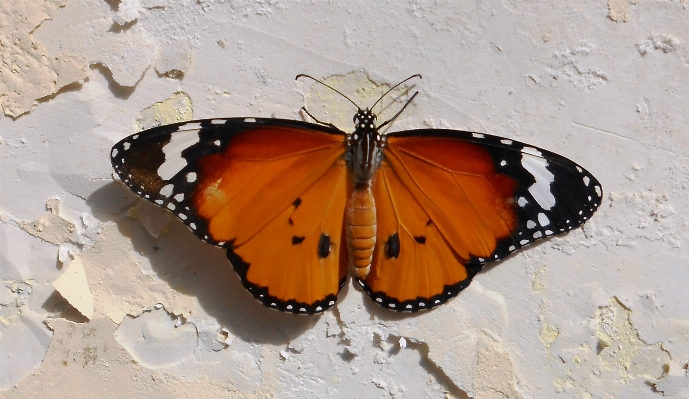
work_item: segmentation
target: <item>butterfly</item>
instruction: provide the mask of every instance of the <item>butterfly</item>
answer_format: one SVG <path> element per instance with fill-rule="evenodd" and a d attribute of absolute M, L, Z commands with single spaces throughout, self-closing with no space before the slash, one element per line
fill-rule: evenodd
<path fill-rule="evenodd" d="M 299 314 L 317 314 L 335 305 L 338 294 L 347 281 L 348 271 L 373 301 L 389 310 L 412 312 L 434 308 L 457 296 L 485 264 L 502 259 L 538 240 L 568 232 L 590 219 L 603 198 L 601 184 L 584 168 L 560 155 L 517 141 L 481 133 L 443 129 L 410 130 L 381 134 L 379 130 L 393 121 L 417 95 L 417 91 L 392 118 L 380 124 L 371 109 L 394 88 L 419 75 L 414 75 L 392 87 L 371 108 L 363 109 L 339 91 L 309 75 L 298 75 L 315 81 L 339 93 L 357 107 L 353 133 L 346 133 L 329 123 L 322 122 L 302 108 L 317 124 L 294 120 L 240 117 L 207 119 L 156 127 L 127 137 L 113 146 L 111 156 L 112 166 L 122 182 L 141 197 L 171 211 L 202 240 L 226 250 L 228 258 L 247 290 L 268 308 Z"/>

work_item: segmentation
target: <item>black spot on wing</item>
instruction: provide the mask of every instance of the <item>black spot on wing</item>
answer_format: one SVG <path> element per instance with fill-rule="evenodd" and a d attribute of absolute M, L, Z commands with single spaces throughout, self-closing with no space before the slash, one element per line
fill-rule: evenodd
<path fill-rule="evenodd" d="M 305 237 L 303 236 L 293 236 L 292 239 L 292 244 L 295 245 L 301 244 L 305 239 Z"/>
<path fill-rule="evenodd" d="M 400 242 L 398 234 L 394 233 L 389 236 L 388 240 L 385 244 L 385 254 L 390 258 L 398 258 L 400 251 Z"/>
<path fill-rule="evenodd" d="M 293 205 L 295 208 L 295 209 L 299 207 L 302 202 L 301 198 L 298 198 L 293 201 Z"/>
<path fill-rule="evenodd" d="M 417 243 L 424 244 L 426 243 L 426 237 L 424 236 L 415 236 L 414 239 Z"/>
<path fill-rule="evenodd" d="M 325 234 L 321 234 L 321 236 L 319 240 L 318 249 L 318 256 L 322 259 L 327 258 L 330 253 L 330 238 L 329 236 Z"/>

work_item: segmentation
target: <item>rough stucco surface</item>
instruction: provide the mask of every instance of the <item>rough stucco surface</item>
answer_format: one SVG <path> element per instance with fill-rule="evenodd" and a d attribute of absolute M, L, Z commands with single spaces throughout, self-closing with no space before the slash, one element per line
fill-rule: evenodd
<path fill-rule="evenodd" d="M 171 397 L 618 398 L 689 397 L 689 256 L 687 239 L 689 204 L 689 12 L 686 1 L 608 1 L 550 2 L 497 0 L 310 3 L 293 1 L 66 0 L 37 2 L 2 2 L 0 13 L 0 141 L 0 396 L 6 398 L 49 397 Z M 366 106 L 384 89 L 414 73 L 423 73 L 419 95 L 392 128 L 446 127 L 485 132 L 524 141 L 565 155 L 589 169 L 603 184 L 606 198 L 596 215 L 582 228 L 522 252 L 481 273 L 458 298 L 436 310 L 411 316 L 391 313 L 372 304 L 356 286 L 345 287 L 335 308 L 318 317 L 299 317 L 266 310 L 243 289 L 221 250 L 206 245 L 167 213 L 139 200 L 111 178 L 109 148 L 120 138 L 157 124 L 205 117 L 254 116 L 299 119 L 302 106 L 349 131 L 353 109 L 338 96 L 293 78 L 299 72 L 321 77 Z"/>

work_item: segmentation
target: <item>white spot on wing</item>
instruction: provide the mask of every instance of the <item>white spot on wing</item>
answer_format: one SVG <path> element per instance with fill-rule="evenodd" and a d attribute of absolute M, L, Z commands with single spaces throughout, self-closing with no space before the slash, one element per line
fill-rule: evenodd
<path fill-rule="evenodd" d="M 224 119 L 213 119 L 212 121 L 211 119 L 211 124 L 223 124 L 227 121 Z"/>
<path fill-rule="evenodd" d="M 485 136 L 483 134 L 477 133 L 472 133 L 472 136 L 475 138 L 484 138 Z"/>
<path fill-rule="evenodd" d="M 511 252 L 511 251 L 515 251 L 516 249 L 517 248 L 513 245 L 512 245 L 507 249 Z"/>
<path fill-rule="evenodd" d="M 167 208 L 171 210 L 174 210 L 175 209 L 175 205 L 172 203 L 168 203 Z"/>
<path fill-rule="evenodd" d="M 158 192 L 162 195 L 166 197 L 168 197 L 172 194 L 174 186 L 172 184 L 168 184 L 161 188 L 162 189 Z"/>
<path fill-rule="evenodd" d="M 128 150 L 131 146 L 131 143 L 127 142 L 126 142 L 123 144 L 124 150 Z"/>
<path fill-rule="evenodd" d="M 215 140 L 213 143 L 217 146 L 220 146 L 221 145 L 221 141 L 219 140 Z"/>
<path fill-rule="evenodd" d="M 536 231 L 533 235 L 534 238 L 538 238 L 542 237 L 542 233 L 540 231 Z"/>
<path fill-rule="evenodd" d="M 114 158 L 117 156 L 118 152 L 118 151 L 115 147 L 112 151 L 111 156 L 113 158 Z"/>
<path fill-rule="evenodd" d="M 521 151 L 524 153 L 530 154 L 538 157 L 542 157 L 542 153 L 536 149 L 534 148 L 525 146 Z"/>
<path fill-rule="evenodd" d="M 522 246 L 528 244 L 529 242 L 529 240 L 528 240 L 524 239 L 526 240 L 521 240 L 520 243 Z"/>
<path fill-rule="evenodd" d="M 554 176 L 547 168 L 548 162 L 543 158 L 524 152 L 522 155 L 522 165 L 528 172 L 532 174 L 536 181 L 528 190 L 536 201 L 543 209 L 550 210 L 555 204 L 555 198 L 550 190 L 550 185 L 554 180 Z"/>
<path fill-rule="evenodd" d="M 157 171 L 158 175 L 164 180 L 169 180 L 185 167 L 187 164 L 186 160 L 182 157 L 181 152 L 186 149 L 199 142 L 198 130 L 191 130 L 172 133 L 170 142 L 163 146 L 162 150 L 165 156 L 165 161 L 160 166 Z"/>
<path fill-rule="evenodd" d="M 601 197 L 602 195 L 602 191 L 600 187 L 601 186 L 595 186 L 594 188 L 598 197 Z"/>
<path fill-rule="evenodd" d="M 184 195 L 183 193 L 179 193 L 175 195 L 174 198 L 177 202 L 179 202 L 183 201 L 184 197 Z"/>
<path fill-rule="evenodd" d="M 548 225 L 549 225 L 550 222 L 547 216 L 543 213 L 539 213 L 538 216 L 538 220 L 540 225 L 544 227 Z"/>
<path fill-rule="evenodd" d="M 190 172 L 186 175 L 187 181 L 187 182 L 191 182 L 190 183 L 195 181 L 197 177 L 197 174 L 194 172 Z"/>
<path fill-rule="evenodd" d="M 534 229 L 532 228 L 536 227 L 536 223 L 534 221 L 530 220 L 528 220 L 526 224 L 527 228 L 530 229 Z"/>
<path fill-rule="evenodd" d="M 510 145 L 514 142 L 512 140 L 504 139 L 500 141 L 502 142 L 501 143 L 505 144 L 506 145 Z"/>
<path fill-rule="evenodd" d="M 245 117 L 244 122 L 248 123 L 252 123 L 257 121 L 256 120 L 255 118 L 246 118 Z"/>
<path fill-rule="evenodd" d="M 500 163 L 501 166 L 504 166 L 508 163 L 504 160 L 502 160 Z"/>
<path fill-rule="evenodd" d="M 525 197 L 520 197 L 518 200 L 518 204 L 520 207 L 524 207 L 528 202 Z"/>
<path fill-rule="evenodd" d="M 178 130 L 182 132 L 199 130 L 201 128 L 201 124 L 197 122 L 188 122 L 190 123 L 183 124 L 178 127 Z M 175 135 L 173 132 L 173 136 Z"/>
<path fill-rule="evenodd" d="M 584 185 L 587 186 L 588 186 L 590 182 L 590 178 L 588 176 L 584 176 L 583 179 Z"/>

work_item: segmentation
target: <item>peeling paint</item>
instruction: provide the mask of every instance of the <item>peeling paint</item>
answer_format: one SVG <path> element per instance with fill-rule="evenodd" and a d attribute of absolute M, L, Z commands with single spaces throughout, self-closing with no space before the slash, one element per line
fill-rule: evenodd
<path fill-rule="evenodd" d="M 117 342 L 125 348 L 136 361 L 148 368 L 159 368 L 168 367 L 181 362 L 193 354 L 198 344 L 198 334 L 194 325 L 183 321 L 179 318 L 166 312 L 163 307 L 148 310 L 136 317 L 127 317 L 119 325 L 114 335 Z"/>
<path fill-rule="evenodd" d="M 86 59 L 77 52 L 63 51 L 50 51 L 35 37 L 34 32 L 45 21 L 52 18 L 68 2 L 64 0 L 47 0 L 42 2 L 1 2 L 0 11 L 0 60 L 0 104 L 5 115 L 15 118 L 30 111 L 36 100 L 53 94 L 63 87 L 86 78 Z"/>
<path fill-rule="evenodd" d="M 83 264 L 80 257 L 76 256 L 68 265 L 61 276 L 53 282 L 53 285 L 63 298 L 67 301 L 84 316 L 89 319 L 93 319 L 94 307 L 94 302 L 93 297 L 90 291 Z"/>
<path fill-rule="evenodd" d="M 95 302 L 96 318 L 101 314 L 106 316 L 115 323 L 120 323 L 127 314 L 136 315 L 153 304 L 163 303 L 170 312 L 176 315 L 189 315 L 197 305 L 192 298 L 172 289 L 167 283 L 157 280 L 151 276 L 143 274 L 137 260 L 130 254 L 133 250 L 131 242 L 128 238 L 121 235 L 115 225 L 108 225 L 104 228 L 99 240 L 85 252 L 81 256 Z M 112 278 L 116 273 L 117 279 Z"/>
<path fill-rule="evenodd" d="M 46 207 L 50 212 L 31 222 L 20 222 L 19 225 L 21 229 L 36 237 L 53 244 L 62 244 L 72 241 L 74 232 L 76 228 L 74 224 L 60 216 L 59 211 L 60 201 L 56 199 L 47 200 Z"/>

